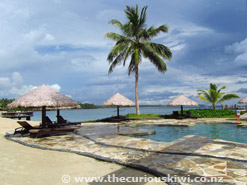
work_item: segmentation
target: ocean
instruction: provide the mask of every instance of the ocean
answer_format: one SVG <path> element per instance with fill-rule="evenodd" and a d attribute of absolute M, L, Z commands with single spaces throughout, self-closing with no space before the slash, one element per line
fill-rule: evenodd
<path fill-rule="evenodd" d="M 118 115 L 117 114 L 117 108 L 99 108 L 97 109 L 84 109 L 64 110 L 60 110 L 60 115 L 62 115 L 64 119 L 65 119 L 72 122 L 86 121 L 91 120 L 95 120 Z M 163 106 L 152 106 L 148 107 L 147 106 L 143 107 L 140 107 L 140 110 L 141 114 L 159 114 L 163 115 L 168 114 L 172 114 L 173 111 L 178 111 L 180 110 L 180 106 L 173 107 Z M 135 107 L 120 107 L 120 115 L 124 115 L 130 113 L 135 113 Z M 41 111 L 34 111 L 33 113 L 33 117 L 31 117 L 31 120 L 36 121 L 41 121 Z M 52 121 L 56 121 L 56 111 L 47 111 L 47 115 Z M 198 107 L 184 107 L 184 110 L 201 108 L 202 109 L 209 108 L 206 106 L 200 106 Z"/>

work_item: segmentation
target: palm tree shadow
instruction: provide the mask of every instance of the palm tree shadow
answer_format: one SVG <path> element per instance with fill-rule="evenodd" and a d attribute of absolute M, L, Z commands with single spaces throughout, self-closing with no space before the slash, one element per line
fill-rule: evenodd
<path fill-rule="evenodd" d="M 101 184 L 105 185 L 112 184 L 116 184 L 133 185 L 143 185 L 147 183 L 148 182 L 138 182 L 138 179 L 144 177 L 148 178 L 153 177 L 153 176 L 149 174 L 145 174 L 144 176 L 143 172 L 139 171 L 138 170 L 133 172 L 133 170 L 129 170 L 129 168 L 125 167 L 122 168 L 118 170 L 108 174 L 104 176 L 103 177 L 103 178 L 105 182 L 97 182 L 95 181 L 88 184 L 93 185 L 97 185 Z M 131 177 L 131 179 L 126 179 L 127 177 Z M 122 180 L 122 182 L 120 182 L 121 180 L 121 178 L 126 178 Z M 129 180 L 128 181 L 130 182 L 124 182 L 125 181 Z M 110 176 L 110 180 L 109 178 Z"/>

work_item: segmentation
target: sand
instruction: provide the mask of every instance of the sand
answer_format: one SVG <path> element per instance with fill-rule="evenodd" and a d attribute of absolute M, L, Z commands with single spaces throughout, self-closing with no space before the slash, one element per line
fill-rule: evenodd
<path fill-rule="evenodd" d="M 98 183 L 95 182 L 91 183 L 76 183 L 74 179 L 76 177 L 100 177 L 114 174 L 117 177 L 153 177 L 152 175 L 136 170 L 112 163 L 104 162 L 96 160 L 95 159 L 71 153 L 43 150 L 29 147 L 8 140 L 4 138 L 5 131 L 12 131 L 19 126 L 15 119 L 0 118 L 0 147 L 1 145 L 0 154 L 0 184 L 9 185 L 41 185 L 80 184 L 88 184 L 92 185 L 97 184 L 133 184 L 138 185 L 165 184 L 163 183 L 155 183 L 151 182 L 147 183 Z M 64 174 L 69 175 L 71 179 L 70 183 L 62 183 L 62 177 Z M 31 122 L 32 125 L 37 125 L 37 122 Z"/>

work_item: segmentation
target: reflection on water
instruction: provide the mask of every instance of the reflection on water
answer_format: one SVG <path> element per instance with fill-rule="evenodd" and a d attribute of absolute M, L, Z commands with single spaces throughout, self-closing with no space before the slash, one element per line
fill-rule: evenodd
<path fill-rule="evenodd" d="M 156 134 L 155 135 L 145 136 L 140 136 L 143 138 L 148 138 L 153 140 L 160 141 L 170 142 L 183 137 L 187 135 L 196 135 L 208 137 L 221 139 L 231 141 L 245 143 L 247 143 L 247 128 L 242 128 L 238 127 L 234 124 L 207 124 L 199 123 L 194 126 L 190 127 L 166 127 L 168 126 L 160 127 L 149 126 L 143 127 L 143 128 L 155 130 Z"/>
<path fill-rule="evenodd" d="M 220 134 L 216 124 L 213 124 L 210 128 L 211 137 L 214 138 L 218 138 L 216 137 Z"/>

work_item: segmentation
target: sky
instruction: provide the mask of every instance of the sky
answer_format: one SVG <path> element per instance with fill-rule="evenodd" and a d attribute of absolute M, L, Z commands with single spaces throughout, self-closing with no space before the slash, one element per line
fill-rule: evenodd
<path fill-rule="evenodd" d="M 147 26 L 153 26 L 157 27 L 163 24 L 168 26 L 169 32 L 158 35 L 153 41 L 167 46 L 171 49 L 173 56 L 171 61 L 165 61 L 168 69 L 165 73 L 159 73 L 152 63 L 147 60 L 143 60 L 139 67 L 139 98 L 140 104 L 158 104 L 165 105 L 181 93 L 199 103 L 203 103 L 197 96 L 197 90 L 209 88 L 209 83 L 215 83 L 227 87 L 224 92 L 229 93 L 237 93 L 241 98 L 247 95 L 247 7 L 246 0 L 172 0 L 120 0 L 116 1 L 110 0 L 16 0 L 0 0 L 0 98 L 16 98 L 43 84 L 48 85 L 79 102 L 86 102 L 101 105 L 106 100 L 118 92 L 134 101 L 135 97 L 135 83 L 134 74 L 128 76 L 127 67 L 117 66 L 112 73 L 108 75 L 109 64 L 106 57 L 115 43 L 104 36 L 109 32 L 121 33 L 116 27 L 108 23 L 110 19 L 117 19 L 124 24 L 127 20 L 124 11 L 126 5 L 131 6 L 138 4 L 140 8 L 147 5 Z M 232 104 L 237 103 L 240 99 L 235 99 L 225 103 Z"/>

